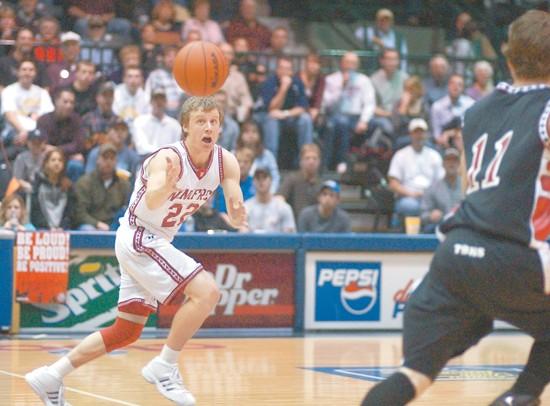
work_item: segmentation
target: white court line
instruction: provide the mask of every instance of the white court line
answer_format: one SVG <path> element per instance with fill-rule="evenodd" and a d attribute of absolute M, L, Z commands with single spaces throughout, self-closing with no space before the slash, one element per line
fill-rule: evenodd
<path fill-rule="evenodd" d="M 65 390 L 69 391 L 84 395 L 103 400 L 118 404 L 129 406 L 140 406 L 140 405 L 119 400 L 108 397 L 103 396 L 94 394 L 89 392 L 83 391 L 65 386 Z M 2 370 L 0 370 L 0 374 L 8 375 L 9 376 L 16 377 L 24 379 L 24 375 L 17 374 Z"/>

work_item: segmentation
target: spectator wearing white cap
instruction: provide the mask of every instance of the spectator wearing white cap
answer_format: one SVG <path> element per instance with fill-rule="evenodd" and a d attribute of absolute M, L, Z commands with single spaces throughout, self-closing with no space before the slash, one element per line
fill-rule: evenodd
<path fill-rule="evenodd" d="M 380 51 L 386 48 L 396 49 L 399 53 L 401 57 L 401 69 L 406 70 L 406 59 L 408 52 L 408 47 L 406 37 L 394 30 L 394 15 L 392 11 L 386 8 L 378 9 L 376 14 L 375 25 L 371 27 L 362 26 L 357 29 L 355 33 L 357 39 L 361 41 L 364 45 L 365 49 Z"/>
<path fill-rule="evenodd" d="M 76 76 L 77 62 L 79 61 L 80 51 L 80 46 L 81 38 L 79 34 L 69 31 L 61 34 L 60 38 L 63 61 L 51 64 L 47 67 L 48 87 L 52 90 L 71 85 L 74 81 Z"/>
<path fill-rule="evenodd" d="M 425 119 L 417 118 L 410 121 L 409 129 L 411 144 L 397 151 L 392 158 L 388 174 L 390 188 L 394 193 L 396 198 L 394 210 L 394 218 L 392 222 L 392 227 L 398 227 L 402 225 L 402 217 L 407 216 L 419 216 L 421 199 L 426 189 L 444 176 L 444 172 L 441 155 L 435 150 L 425 146 L 428 129 Z"/>

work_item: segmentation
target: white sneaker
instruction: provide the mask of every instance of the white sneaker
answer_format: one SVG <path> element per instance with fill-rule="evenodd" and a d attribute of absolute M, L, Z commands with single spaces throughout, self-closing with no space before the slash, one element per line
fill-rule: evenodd
<path fill-rule="evenodd" d="M 146 365 L 142 370 L 143 377 L 150 383 L 155 384 L 159 392 L 164 396 L 174 402 L 179 406 L 193 406 L 196 404 L 196 400 L 189 390 L 184 387 L 177 364 L 168 364 L 159 357 L 157 356 Z"/>
<path fill-rule="evenodd" d="M 46 365 L 30 372 L 25 375 L 25 379 L 37 395 L 39 396 L 46 406 L 70 406 L 70 404 L 64 400 L 64 387 L 63 382 L 52 373 Z"/>

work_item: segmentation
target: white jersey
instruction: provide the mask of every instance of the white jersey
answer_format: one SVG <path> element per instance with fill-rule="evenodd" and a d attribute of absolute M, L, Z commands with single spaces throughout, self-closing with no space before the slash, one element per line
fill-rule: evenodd
<path fill-rule="evenodd" d="M 210 198 L 214 193 L 223 179 L 223 148 L 215 144 L 206 170 L 200 171 L 192 162 L 184 142 L 181 141 L 161 148 L 147 158 L 143 163 L 139 177 L 137 177 L 128 208 L 121 223 L 128 225 L 133 228 L 141 226 L 151 233 L 158 235 L 171 241 L 183 222 Z M 176 185 L 178 191 L 173 193 L 162 206 L 154 210 L 149 209 L 145 202 L 144 196 L 147 189 L 148 173 L 147 167 L 153 156 L 163 149 L 171 149 L 179 155 L 181 169 L 179 179 Z"/>

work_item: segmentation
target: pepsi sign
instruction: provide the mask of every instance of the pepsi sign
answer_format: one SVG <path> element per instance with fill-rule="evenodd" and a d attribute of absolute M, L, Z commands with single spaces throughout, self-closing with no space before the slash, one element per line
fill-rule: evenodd
<path fill-rule="evenodd" d="M 381 262 L 327 262 L 317 261 L 316 266 L 315 279 L 316 283 L 315 292 L 315 321 L 380 321 L 380 296 Z"/>

